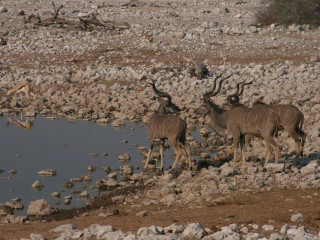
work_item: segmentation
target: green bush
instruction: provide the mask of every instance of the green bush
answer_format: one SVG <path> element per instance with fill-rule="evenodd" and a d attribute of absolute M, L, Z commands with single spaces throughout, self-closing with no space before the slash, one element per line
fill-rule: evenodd
<path fill-rule="evenodd" d="M 257 22 L 264 25 L 268 25 L 273 23 L 277 23 L 282 25 L 301 24 L 309 24 L 315 26 L 320 26 L 320 0 L 263 0 L 267 3 L 267 7 L 259 12 L 256 17 L 257 17 Z"/>

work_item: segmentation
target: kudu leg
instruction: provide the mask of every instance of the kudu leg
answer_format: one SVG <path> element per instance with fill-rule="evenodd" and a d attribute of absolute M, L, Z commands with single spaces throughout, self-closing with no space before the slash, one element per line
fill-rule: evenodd
<path fill-rule="evenodd" d="M 228 131 L 232 134 L 233 140 L 233 169 L 236 169 L 236 165 L 237 155 L 238 146 L 240 138 L 241 135 L 239 130 L 234 128 L 232 129 L 231 129 Z"/>
<path fill-rule="evenodd" d="M 182 151 L 180 147 L 178 146 L 179 147 L 175 148 L 176 156 L 175 160 L 172 166 L 172 169 L 175 169 L 176 165 L 179 161 L 181 157 L 181 153 Z"/>
<path fill-rule="evenodd" d="M 176 154 L 176 157 L 171 169 L 173 169 L 177 166 L 176 165 L 179 161 L 181 157 L 182 150 L 181 149 L 176 141 L 176 140 L 169 139 L 170 144 L 172 145 Z"/>
<path fill-rule="evenodd" d="M 267 137 L 265 140 L 267 145 L 268 145 L 269 151 L 271 153 L 269 153 L 265 163 L 265 167 L 268 162 L 270 158 L 272 151 L 273 150 L 274 150 L 275 156 L 275 163 L 278 164 L 279 160 L 279 146 L 275 140 L 271 137 Z"/>
<path fill-rule="evenodd" d="M 245 152 L 245 135 L 241 135 L 240 138 L 240 146 L 242 157 L 242 165 L 245 165 L 246 161 Z"/>
<path fill-rule="evenodd" d="M 245 147 L 248 146 L 253 138 L 253 135 L 249 134 L 248 134 L 246 135 L 245 136 Z"/>
<path fill-rule="evenodd" d="M 152 140 L 151 138 L 150 143 L 149 149 L 146 162 L 144 168 L 145 170 L 147 168 L 150 160 L 151 152 L 152 154 L 153 144 L 153 138 Z"/>
<path fill-rule="evenodd" d="M 160 154 L 161 162 L 160 169 L 163 173 L 164 167 L 163 155 L 164 147 L 164 140 L 161 140 L 160 147 Z"/>
<path fill-rule="evenodd" d="M 296 157 L 302 156 L 303 150 L 305 139 L 306 138 L 305 134 L 302 130 L 298 129 L 294 130 L 288 131 L 290 136 L 294 139 L 296 147 Z"/>
<path fill-rule="evenodd" d="M 296 149 L 296 157 L 302 156 L 301 155 L 301 148 L 302 150 L 301 144 L 301 140 L 297 141 L 295 141 Z"/>
<path fill-rule="evenodd" d="M 188 162 L 189 166 L 189 170 L 192 170 L 191 154 L 191 153 L 189 144 L 185 143 L 184 145 L 186 152 L 188 156 L 188 161 L 189 163 Z"/>
<path fill-rule="evenodd" d="M 266 146 L 265 155 L 265 162 L 264 166 L 265 168 L 268 163 L 272 153 L 272 148 L 270 144 L 266 141 L 265 142 L 265 148 Z"/>
<path fill-rule="evenodd" d="M 191 155 L 190 147 L 188 143 L 186 142 L 185 137 L 185 136 L 179 139 L 181 140 L 179 140 L 182 144 L 183 145 L 185 150 L 188 157 L 188 160 L 189 170 L 192 170 L 192 166 Z"/>
<path fill-rule="evenodd" d="M 234 152 L 233 156 L 234 154 L 233 159 L 233 169 L 236 169 L 236 161 L 237 157 L 238 143 L 238 141 L 239 143 L 238 138 L 233 138 L 233 152 Z"/>
<path fill-rule="evenodd" d="M 279 146 L 277 143 L 276 146 L 272 147 L 274 148 L 275 156 L 275 163 L 278 164 L 279 162 Z"/>
<path fill-rule="evenodd" d="M 300 131 L 298 131 L 301 138 L 301 157 L 303 155 L 304 147 L 306 139 L 306 133 L 300 129 L 298 130 Z"/>

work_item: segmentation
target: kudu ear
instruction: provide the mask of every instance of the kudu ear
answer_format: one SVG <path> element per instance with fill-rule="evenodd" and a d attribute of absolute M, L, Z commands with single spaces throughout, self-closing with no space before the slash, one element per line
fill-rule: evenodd
<path fill-rule="evenodd" d="M 208 99 L 204 96 L 203 97 L 203 103 L 206 103 L 204 104 L 208 103 Z"/>
<path fill-rule="evenodd" d="M 200 115 L 204 115 L 209 113 L 210 111 L 210 104 L 209 99 L 204 96 L 203 97 L 202 102 L 203 102 L 201 107 L 197 109 L 196 109 L 195 113 Z"/>
<path fill-rule="evenodd" d="M 203 100 L 202 98 L 203 104 L 203 105 L 207 106 L 210 105 L 210 100 L 208 99 L 209 98 L 204 95 L 203 96 Z"/>
<path fill-rule="evenodd" d="M 228 97 L 227 95 L 227 102 L 231 104 L 239 103 L 240 101 L 239 96 L 233 96 L 229 95 Z"/>
<path fill-rule="evenodd" d="M 159 96 L 157 99 L 159 103 L 164 105 L 168 105 L 168 102 L 170 101 L 160 98 Z"/>

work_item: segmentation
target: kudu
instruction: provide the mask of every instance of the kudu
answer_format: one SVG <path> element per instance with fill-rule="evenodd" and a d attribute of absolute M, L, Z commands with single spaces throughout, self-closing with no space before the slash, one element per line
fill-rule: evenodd
<path fill-rule="evenodd" d="M 246 85 L 249 85 L 253 83 L 253 80 L 249 82 L 246 82 L 246 78 L 244 81 L 237 83 L 236 88 L 236 92 L 227 96 L 227 109 L 229 109 L 229 110 L 234 107 L 241 105 L 242 107 L 242 105 L 240 102 L 240 97 L 243 93 L 245 84 Z M 252 135 L 248 134 L 246 135 L 245 136 L 245 143 L 244 147 L 248 145 L 252 139 L 253 137 Z"/>
<path fill-rule="evenodd" d="M 253 80 L 249 82 L 246 82 L 246 78 L 244 81 L 237 83 L 236 88 L 237 86 L 237 88 L 236 92 L 227 96 L 227 101 L 228 103 L 233 105 L 234 107 L 235 105 L 240 103 L 240 97 L 243 93 L 245 84 L 246 85 L 249 85 L 253 83 Z"/>
<path fill-rule="evenodd" d="M 279 146 L 273 138 L 273 136 L 276 132 L 279 124 L 279 117 L 269 109 L 263 108 L 248 108 L 240 104 L 234 106 L 228 110 L 223 109 L 212 102 L 209 98 L 217 95 L 220 91 L 222 82 L 231 76 L 229 76 L 220 80 L 218 89 L 215 91 L 216 84 L 216 80 L 222 76 L 223 72 L 214 79 L 214 86 L 212 90 L 203 94 L 203 100 L 210 118 L 211 126 L 216 131 L 225 133 L 220 135 L 226 136 L 227 134 L 231 134 L 233 138 L 233 150 L 234 154 L 233 163 L 233 168 L 236 168 L 237 151 L 239 142 L 242 154 L 242 161 L 245 162 L 244 141 L 244 136 L 247 134 L 259 135 L 263 137 L 266 143 L 265 162 L 267 165 L 273 149 L 275 152 L 275 160 L 278 164 L 279 154 Z"/>
<path fill-rule="evenodd" d="M 303 155 L 303 149 L 306 138 L 306 134 L 302 129 L 303 124 L 304 120 L 304 116 L 302 112 L 296 107 L 292 105 L 286 104 L 284 104 L 268 105 L 260 101 L 256 101 L 253 105 L 253 108 L 259 109 L 261 108 L 265 108 L 270 110 L 274 112 L 279 116 L 280 120 L 280 126 L 279 130 L 284 130 L 294 139 L 296 146 L 296 157 Z"/>
<path fill-rule="evenodd" d="M 186 136 L 187 126 L 186 122 L 177 115 L 180 111 L 178 107 L 171 102 L 171 97 L 168 93 L 160 91 L 155 87 L 155 82 L 151 82 L 153 83 L 149 83 L 152 87 L 156 95 L 159 97 L 158 100 L 160 103 L 159 109 L 151 116 L 148 128 L 149 138 L 150 144 L 146 162 L 144 168 L 147 169 L 149 162 L 151 153 L 153 148 L 154 140 L 157 138 L 161 140 L 160 147 L 161 164 L 160 168 L 163 173 L 163 158 L 164 142 L 166 138 L 174 149 L 176 156 L 175 160 L 172 166 L 173 170 L 179 161 L 181 157 L 182 151 L 178 143 L 179 142 L 183 145 L 185 149 L 188 156 L 189 164 L 189 170 L 192 166 L 191 161 L 190 147 L 186 142 Z M 163 98 L 167 98 L 167 100 L 161 99 Z"/>
<path fill-rule="evenodd" d="M 304 120 L 304 116 L 302 112 L 296 107 L 292 105 L 286 104 L 282 104 L 268 105 L 261 101 L 257 101 L 253 103 L 252 108 L 266 108 L 272 111 L 278 115 L 280 119 L 280 126 L 278 130 L 285 130 L 294 140 L 296 144 L 296 155 L 297 157 L 303 154 L 303 149 L 306 137 L 305 131 L 304 133 L 302 129 Z M 239 92 L 238 84 L 236 93 L 228 96 L 228 103 L 233 104 L 239 104 L 240 96 L 243 92 L 244 84 Z M 247 145 L 253 137 L 251 135 L 247 135 L 245 141 Z M 250 84 L 253 82 L 245 83 L 246 84 Z"/>

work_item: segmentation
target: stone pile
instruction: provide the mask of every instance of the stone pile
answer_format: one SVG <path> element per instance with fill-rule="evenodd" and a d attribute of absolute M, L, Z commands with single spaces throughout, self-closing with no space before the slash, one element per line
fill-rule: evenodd
<path fill-rule="evenodd" d="M 179 175 L 168 172 L 162 176 L 155 176 L 151 179 L 145 179 L 143 184 L 153 186 L 153 187 L 145 191 L 141 195 L 141 199 L 137 200 L 143 205 L 150 205 L 159 204 L 169 206 L 173 204 L 181 204 L 189 206 L 195 206 L 204 202 L 215 203 L 227 202 L 229 197 L 230 199 L 233 193 L 260 192 L 268 191 L 278 189 L 316 188 L 320 187 L 320 159 L 318 155 L 316 160 L 311 161 L 306 158 L 298 159 L 292 162 L 276 164 L 270 162 L 264 170 L 263 166 L 263 161 L 256 163 L 247 162 L 245 166 L 240 166 L 236 171 L 231 167 L 230 163 L 226 163 L 219 167 L 202 168 L 199 174 L 195 174 L 190 171 L 184 171 Z M 136 174 L 131 177 L 133 179 L 143 179 L 143 174 Z M 133 197 L 129 196 L 125 199 L 127 203 L 135 202 Z"/>
<path fill-rule="evenodd" d="M 267 104 L 293 104 L 303 112 L 305 119 L 303 128 L 307 134 L 305 157 L 294 159 L 285 155 L 294 150 L 294 142 L 284 133 L 280 134 L 279 141 L 283 155 L 280 164 L 269 163 L 264 171 L 260 160 L 264 150 L 258 138 L 247 151 L 250 159 L 258 159 L 256 163 L 250 162 L 236 170 L 232 169 L 229 163 L 203 168 L 197 175 L 187 170 L 178 175 L 170 173 L 150 178 L 142 174 L 135 174 L 129 178 L 127 185 L 149 185 L 153 187 L 144 192 L 142 204 L 183 204 L 192 205 L 203 201 L 221 203 L 228 200 L 232 193 L 267 191 L 274 189 L 275 185 L 281 188 L 297 188 L 320 187 L 320 87 L 319 80 L 320 70 L 319 47 L 320 29 L 304 25 L 293 25 L 286 27 L 275 24 L 266 27 L 255 23 L 256 11 L 265 7 L 263 1 L 178 1 L 174 0 L 154 1 L 101 0 L 55 1 L 56 5 L 64 4 L 61 15 L 77 19 L 96 12 L 101 19 L 117 23 L 128 22 L 131 28 L 125 30 L 97 31 L 67 30 L 55 27 L 40 27 L 23 21 L 23 15 L 38 14 L 42 17 L 51 17 L 52 3 L 44 0 L 35 1 L 24 0 L 18 1 L 0 0 L 0 82 L 1 88 L 0 115 L 21 111 L 25 116 L 48 115 L 93 121 L 102 124 L 110 123 L 115 127 L 121 127 L 128 121 L 147 123 L 158 103 L 148 82 L 155 79 L 157 87 L 173 96 L 172 101 L 183 110 L 180 116 L 187 121 L 189 130 L 195 129 L 196 125 L 207 126 L 210 120 L 196 112 L 202 107 L 202 94 L 211 87 L 213 77 L 224 70 L 234 75 L 223 84 L 221 92 L 212 100 L 220 106 L 226 104 L 226 95 L 234 90 L 236 83 L 246 78 L 255 80 L 245 91 L 240 102 L 248 106 L 262 97 Z M 102 226 L 95 224 L 83 231 L 69 225 L 51 231 L 60 239 L 92 238 L 101 239 L 197 239 L 320 239 L 303 227 L 286 225 L 279 229 L 266 225 L 252 231 L 244 226 L 229 225 L 214 232 L 196 223 L 184 226 L 174 225 L 165 228 L 159 227 L 142 228 L 136 233 L 126 233 L 116 230 L 111 226 Z M 34 89 L 35 99 L 20 101 L 18 96 L 8 97 L 5 92 L 13 86 L 28 81 Z M 15 217 L 11 215 L 11 207 L 22 207 L 15 202 L 9 202 L 0 208 L 4 222 L 25 222 L 27 217 Z M 198 143 L 188 135 L 191 146 L 204 145 L 211 146 L 219 141 L 207 130 L 202 132 L 208 139 L 204 142 Z M 95 183 L 113 189 L 121 186 L 113 172 L 107 179 Z M 115 196 L 114 202 L 132 203 L 138 200 L 130 196 Z M 221 146 L 217 155 L 226 158 L 230 152 L 229 147 Z M 303 216 L 293 215 L 292 222 L 303 222 Z M 45 204 L 38 212 L 50 213 L 51 209 Z M 29 239 L 45 239 L 40 234 L 32 234 Z M 128 166 L 121 169 L 126 173 L 132 174 L 132 168 Z M 208 158 L 207 152 L 202 152 L 201 157 Z M 152 41 L 147 41 L 146 36 L 152 36 Z M 201 66 L 200 75 L 195 71 Z M 74 185 L 71 180 L 66 186 Z M 83 191 L 83 197 L 89 196 Z"/>
<path fill-rule="evenodd" d="M 192 239 L 215 240 L 221 240 L 225 239 L 232 240 L 238 240 L 242 239 L 251 240 L 259 239 L 262 240 L 280 240 L 301 239 L 316 240 L 320 239 L 320 235 L 313 234 L 305 226 L 298 227 L 294 225 L 284 224 L 280 230 L 271 225 L 264 225 L 260 227 L 256 224 L 251 224 L 250 230 L 244 226 L 238 226 L 234 224 L 222 227 L 214 232 L 210 228 L 205 228 L 199 223 L 191 223 L 187 225 L 183 225 L 173 224 L 167 227 L 154 226 L 139 228 L 136 233 L 126 233 L 116 229 L 111 225 L 102 226 L 98 224 L 93 224 L 89 227 L 82 230 L 77 229 L 75 225 L 71 224 L 62 225 L 50 230 L 50 236 L 56 236 L 55 240 L 84 239 L 95 239 L 118 240 L 129 240 L 133 239 L 146 240 L 187 240 Z M 45 240 L 46 238 L 40 234 L 32 233 L 29 238 L 23 238 L 20 240 Z"/>

